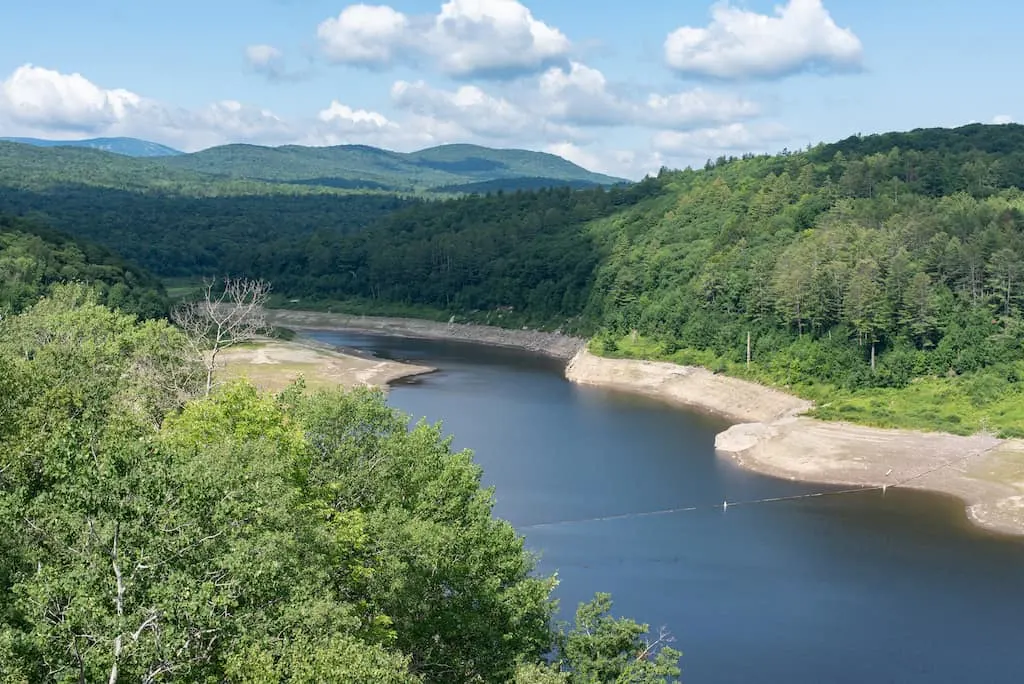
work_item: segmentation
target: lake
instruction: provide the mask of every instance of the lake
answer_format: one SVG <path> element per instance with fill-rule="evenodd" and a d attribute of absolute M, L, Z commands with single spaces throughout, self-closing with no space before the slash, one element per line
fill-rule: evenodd
<path fill-rule="evenodd" d="M 682 656 L 683 680 L 689 683 L 791 682 L 1012 683 L 1024 682 L 1024 542 L 986 533 L 969 526 L 960 501 L 913 491 L 864 492 L 722 507 L 722 501 L 737 502 L 826 491 L 830 488 L 768 478 L 744 471 L 713 452 L 714 437 L 727 423 L 643 398 L 573 385 L 562 378 L 562 363 L 522 352 L 460 343 L 317 331 L 312 336 L 323 342 L 438 367 L 438 372 L 394 385 L 388 402 L 413 417 L 442 422 L 458 448 L 473 449 L 487 485 L 495 487 L 495 514 L 514 523 L 540 557 L 539 570 L 559 575 L 563 617 L 570 618 L 577 604 L 601 590 L 612 593 L 617 614 L 671 630 Z M 692 506 L 698 510 L 652 515 L 631 515 Z"/>

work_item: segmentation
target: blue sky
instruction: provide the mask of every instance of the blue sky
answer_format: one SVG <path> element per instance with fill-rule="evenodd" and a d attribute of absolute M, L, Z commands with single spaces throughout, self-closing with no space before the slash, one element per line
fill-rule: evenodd
<path fill-rule="evenodd" d="M 635 178 L 664 166 L 679 167 L 721 155 L 790 149 L 854 134 L 1024 118 L 1024 96 L 1013 73 L 1024 60 L 1024 42 L 1018 39 L 1024 6 L 1000 0 L 977 0 L 969 5 L 949 0 L 812 0 L 708 2 L 704 0 L 605 2 L 598 0 L 398 0 L 377 5 L 314 0 L 179 0 L 175 2 L 35 0 L 0 4 L 0 135 L 30 135 L 66 139 L 107 135 L 139 136 L 190 151 L 228 142 L 323 144 L 363 143 L 405 151 L 454 141 L 552 151 L 594 169 Z"/>

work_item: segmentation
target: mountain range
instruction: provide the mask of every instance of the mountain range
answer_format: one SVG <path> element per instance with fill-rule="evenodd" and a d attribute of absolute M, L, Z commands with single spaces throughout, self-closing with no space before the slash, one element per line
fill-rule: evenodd
<path fill-rule="evenodd" d="M 329 147 L 306 147 L 293 145 L 271 147 L 243 144 L 223 145 L 187 154 L 149 141 L 130 138 L 103 138 L 75 141 L 62 141 L 25 138 L 0 138 L 9 142 L 49 149 L 34 154 L 19 145 L 0 145 L 0 177 L 6 164 L 16 164 L 23 173 L 26 159 L 35 170 L 54 165 L 54 171 L 70 166 L 90 165 L 103 170 L 104 177 L 125 178 L 113 186 L 146 184 L 148 178 L 162 181 L 170 177 L 185 184 L 190 176 L 196 183 L 255 182 L 338 189 L 457 194 L 563 186 L 579 188 L 620 184 L 628 180 L 590 171 L 554 154 L 516 149 L 496 149 L 466 144 L 443 145 L 409 153 L 395 152 L 364 145 L 345 145 Z M 107 158 L 95 157 L 96 151 L 107 153 Z M 47 172 L 45 176 L 67 175 Z M 87 184 L 105 184 L 98 180 Z"/>
<path fill-rule="evenodd" d="M 0 137 L 0 141 L 14 142 L 43 147 L 82 147 L 96 149 L 131 157 L 161 157 L 181 155 L 180 151 L 161 144 L 136 138 L 122 137 L 97 138 L 78 140 L 55 140 L 25 137 Z"/>

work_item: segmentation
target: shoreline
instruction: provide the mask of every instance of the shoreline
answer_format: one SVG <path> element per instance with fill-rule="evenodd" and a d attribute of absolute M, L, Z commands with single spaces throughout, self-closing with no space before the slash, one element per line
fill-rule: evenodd
<path fill-rule="evenodd" d="M 228 377 L 244 377 L 265 391 L 279 391 L 302 375 L 308 388 L 374 386 L 385 390 L 395 381 L 436 371 L 432 367 L 378 358 L 352 350 L 337 349 L 308 340 L 284 341 L 260 337 L 251 345 L 228 348 L 221 352 L 218 373 Z"/>
<path fill-rule="evenodd" d="M 582 347 L 565 368 L 568 381 L 641 394 L 722 417 L 734 423 L 715 437 L 716 454 L 754 472 L 782 479 L 827 485 L 862 486 L 868 488 L 909 488 L 953 496 L 964 503 L 966 519 L 988 532 L 1024 537 L 1024 440 L 1006 440 L 987 435 L 962 436 L 870 427 L 840 422 L 822 421 L 802 416 L 813 404 L 765 385 L 712 373 L 706 369 L 663 362 L 600 358 Z"/>
<path fill-rule="evenodd" d="M 297 330 L 332 330 L 382 334 L 391 336 L 428 339 L 451 340 L 519 349 L 563 360 L 570 360 L 585 344 L 584 339 L 562 334 L 524 329 L 517 330 L 477 324 L 451 323 L 417 319 L 339 314 L 283 309 L 268 309 L 265 315 L 270 324 Z"/>
<path fill-rule="evenodd" d="M 876 488 L 909 488 L 955 497 L 964 504 L 966 519 L 984 531 L 1024 537 L 1024 440 L 1005 440 L 986 435 L 963 436 L 871 427 L 842 422 L 821 421 L 801 415 L 814 404 L 771 387 L 693 367 L 658 361 L 602 358 L 587 351 L 585 340 L 556 333 L 506 329 L 474 324 L 447 324 L 433 321 L 284 310 L 267 310 L 270 323 L 300 330 L 339 330 L 428 339 L 446 339 L 526 350 L 567 361 L 564 374 L 569 382 L 647 396 L 725 419 L 733 424 L 715 436 L 715 454 L 762 475 L 808 483 Z"/>

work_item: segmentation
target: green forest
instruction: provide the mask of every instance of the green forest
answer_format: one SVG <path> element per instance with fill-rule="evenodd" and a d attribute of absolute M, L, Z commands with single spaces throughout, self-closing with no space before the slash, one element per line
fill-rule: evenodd
<path fill-rule="evenodd" d="M 145 320 L 102 304 L 99 289 L 82 283 L 53 284 L 44 298 L 0 319 L 0 513 L 6 525 L 0 540 L 0 679 L 3 683 L 124 681 L 343 682 L 581 684 L 625 681 L 654 684 L 679 676 L 678 653 L 633 620 L 612 617 L 610 596 L 601 593 L 578 609 L 574 624 L 553 624 L 555 578 L 537 575 L 533 559 L 510 524 L 492 517 L 492 492 L 480 485 L 480 470 L 469 451 L 454 451 L 438 425 L 416 424 L 389 407 L 378 390 L 308 392 L 298 383 L 278 395 L 263 394 L 239 380 L 204 394 L 203 367 L 180 331 L 160 318 Z"/>
<path fill-rule="evenodd" d="M 430 201 L 381 192 L 301 191 L 235 179 L 204 191 L 192 170 L 148 175 L 147 160 L 134 160 L 133 186 L 100 170 L 89 183 L 89 155 L 65 167 L 43 159 L 17 183 L 16 164 L 3 175 L 0 213 L 0 514 L 9 526 L 0 539 L 0 682 L 130 680 L 586 683 L 625 681 L 651 684 L 679 677 L 679 653 L 634 620 L 614 617 L 608 594 L 578 607 L 573 623 L 555 623 L 554 577 L 541 577 L 515 529 L 492 515 L 493 497 L 469 451 L 455 451 L 439 425 L 415 424 L 388 406 L 380 391 L 308 391 L 300 381 L 280 394 L 261 393 L 245 382 L 222 383 L 208 393 L 201 357 L 166 317 L 170 302 L 158 276 L 192 279 L 225 274 L 269 279 L 281 305 L 447 317 L 510 326 L 526 325 L 588 336 L 594 351 L 611 356 L 668 359 L 773 384 L 815 400 L 818 417 L 892 426 L 1024 437 L 1024 126 L 977 126 L 851 138 L 797 152 L 710 160 L 703 168 L 661 172 L 638 183 L 607 187 L 504 190 Z"/>
<path fill-rule="evenodd" d="M 968 433 L 986 429 L 1004 435 L 1024 434 L 1018 378 L 1023 371 L 1022 203 L 1024 182 L 1024 126 L 971 126 L 849 138 L 781 154 L 711 160 L 702 168 L 662 172 L 639 183 L 601 188 L 501 191 L 429 201 L 376 193 L 279 194 L 270 183 L 259 193 L 217 196 L 75 186 L 75 190 L 14 190 L 0 194 L 0 211 L 39 215 L 54 227 L 104 244 L 162 277 L 196 278 L 226 273 L 270 279 L 279 305 L 373 313 L 397 313 L 566 331 L 594 338 L 593 350 L 610 355 L 671 359 L 774 384 L 817 401 L 816 415 L 874 424 Z M 74 166 L 67 180 L 79 182 L 83 167 Z M 753 354 L 746 364 L 747 334 Z"/>
<path fill-rule="evenodd" d="M 79 282 L 90 285 L 104 305 L 146 318 L 162 317 L 168 313 L 169 302 L 163 284 L 149 273 L 129 263 L 106 248 L 53 230 L 38 222 L 0 214 L 0 315 L 15 313 L 34 303 L 55 284 L 67 281 Z"/>

